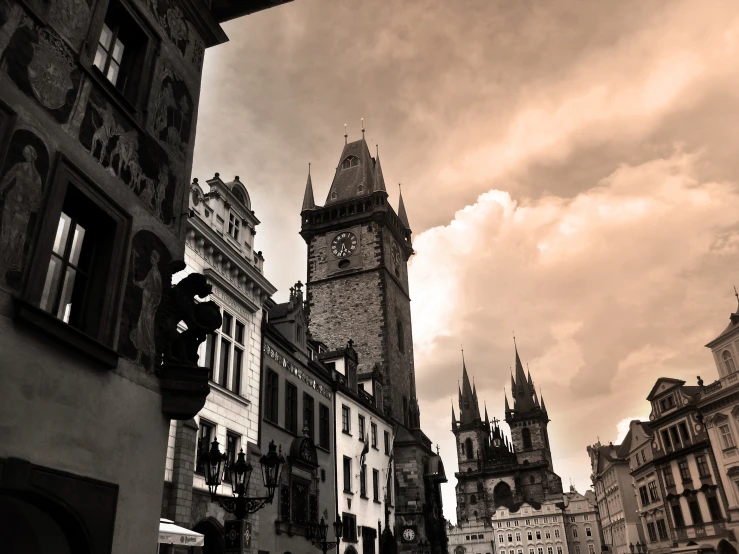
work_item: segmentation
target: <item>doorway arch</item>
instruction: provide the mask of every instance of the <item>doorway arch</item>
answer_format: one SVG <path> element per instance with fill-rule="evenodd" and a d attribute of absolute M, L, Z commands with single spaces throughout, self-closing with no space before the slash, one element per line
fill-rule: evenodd
<path fill-rule="evenodd" d="M 192 530 L 204 535 L 204 543 L 203 547 L 196 547 L 195 551 L 201 554 L 223 554 L 225 550 L 225 536 L 223 527 L 218 521 L 212 518 L 207 518 L 194 526 Z"/>

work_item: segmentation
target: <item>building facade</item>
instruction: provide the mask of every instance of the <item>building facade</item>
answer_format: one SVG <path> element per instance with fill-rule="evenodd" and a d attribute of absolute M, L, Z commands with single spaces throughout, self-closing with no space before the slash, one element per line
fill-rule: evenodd
<path fill-rule="evenodd" d="M 219 308 L 222 318 L 221 328 L 210 334 L 199 350 L 200 365 L 210 369 L 210 393 L 203 408 L 192 421 L 173 421 L 170 426 L 165 473 L 165 487 L 162 502 L 162 516 L 180 525 L 204 534 L 207 550 L 224 543 L 224 522 L 233 518 L 211 500 L 205 481 L 205 458 L 213 440 L 218 440 L 221 450 L 227 454 L 227 464 L 233 463 L 241 449 L 256 470 L 251 478 L 252 496 L 262 493 L 254 487 L 260 483 L 258 439 L 260 398 L 260 368 L 263 305 L 277 289 L 263 276 L 263 259 L 260 252 L 254 252 L 254 239 L 259 221 L 253 211 L 248 191 L 238 177 L 226 184 L 217 173 L 203 189 L 195 178 L 190 187 L 185 256 L 186 268 L 183 274 L 198 273 L 205 275 L 212 287 L 210 298 Z M 256 548 L 259 532 L 256 514 L 250 518 L 253 541 Z M 231 496 L 231 482 L 226 478 L 217 491 L 221 495 Z"/>
<path fill-rule="evenodd" d="M 615 554 L 630 554 L 629 544 L 644 543 L 644 538 L 637 511 L 637 507 L 628 460 L 628 455 L 631 449 L 631 433 L 628 433 L 621 445 L 603 445 L 599 442 L 587 448 L 591 463 L 592 472 L 591 476 L 603 534 L 603 544 Z"/>
<path fill-rule="evenodd" d="M 687 386 L 684 381 L 660 377 L 655 384 L 647 399 L 651 403 L 650 426 L 653 430 L 652 449 L 654 464 L 664 487 L 665 499 L 673 533 L 673 551 L 695 552 L 716 547 L 724 539 L 730 538 L 727 525 L 728 513 L 728 504 L 706 429 L 697 407 L 700 396 L 700 386 Z"/>
<path fill-rule="evenodd" d="M 530 500 L 510 508 L 500 504 L 492 517 L 492 522 L 496 554 L 567 554 L 567 543 L 562 503 L 550 499 L 540 503 Z"/>
<path fill-rule="evenodd" d="M 600 523 L 594 500 L 578 492 L 571 486 L 569 492 L 564 493 L 563 512 L 568 550 L 569 554 L 600 554 L 602 546 Z"/>
<path fill-rule="evenodd" d="M 549 420 L 544 402 L 537 397 L 530 374 L 525 374 L 516 347 L 515 352 L 516 377 L 512 379 L 513 408 L 505 401 L 505 416 L 511 432 L 511 441 L 504 435 L 496 419 L 491 425 L 486 409 L 484 422 L 481 417 L 476 389 L 471 385 L 465 364 L 463 362 L 462 389 L 458 391 L 460 416 L 458 421 L 452 407 L 452 430 L 456 439 L 459 470 L 457 474 L 457 522 L 483 518 L 495 518 L 501 505 L 515 511 L 518 505 L 526 501 L 532 508 L 546 502 L 563 502 L 563 493 L 560 478 L 553 470 L 547 427 Z"/>
<path fill-rule="evenodd" d="M 449 554 L 493 554 L 495 551 L 494 536 L 493 529 L 489 520 L 485 519 L 476 519 L 478 520 L 464 521 L 457 525 L 447 524 L 447 533 L 449 544 Z"/>
<path fill-rule="evenodd" d="M 400 424 L 393 448 L 397 481 L 395 498 L 396 536 L 400 536 L 398 547 L 401 552 L 416 550 L 418 540 L 429 540 L 434 554 L 446 552 L 445 526 L 442 512 L 440 486 L 446 479 L 440 457 L 433 451 L 431 442 L 421 429 L 416 393 L 407 262 L 413 252 L 408 218 L 401 198 L 397 213 L 389 204 L 379 157 L 372 157 L 363 138 L 349 144 L 346 140 L 324 206 L 316 206 L 310 174 L 307 182 L 301 214 L 301 233 L 308 247 L 308 271 L 307 294 L 309 328 L 313 338 L 326 344 L 329 350 L 343 348 L 351 337 L 359 360 L 358 373 L 365 373 L 378 367 L 383 385 L 383 412 Z"/>
<path fill-rule="evenodd" d="M 383 391 L 379 371 L 358 373 L 358 360 L 356 352 L 350 342 L 346 347 L 318 355 L 334 376 L 336 384 L 336 398 L 335 403 L 337 506 L 344 525 L 344 532 L 338 554 L 377 554 L 388 551 L 381 547 L 383 539 L 387 540 L 395 521 L 394 498 L 394 482 L 392 450 L 395 436 L 393 420 L 383 413 Z M 388 539 L 395 541 L 391 534 Z"/>
<path fill-rule="evenodd" d="M 6 0 L 0 3 L 0 344 L 3 385 L 0 394 L 0 419 L 7 424 L 0 449 L 0 504 L 12 535 L 10 551 L 34 552 L 67 546 L 72 552 L 151 552 L 156 542 L 170 419 L 191 419 L 209 391 L 206 380 L 186 381 L 173 364 L 165 379 L 159 372 L 161 357 L 177 331 L 173 321 L 161 322 L 165 308 L 184 308 L 170 304 L 172 260 L 183 260 L 190 178 L 204 49 L 228 40 L 219 23 L 274 5 L 279 2 L 107 0 Z M 197 277 L 187 282 L 191 299 L 208 286 Z"/>
<path fill-rule="evenodd" d="M 332 530 L 336 512 L 336 487 L 334 410 L 335 394 L 329 373 L 318 359 L 319 345 L 312 343 L 306 335 L 308 328 L 303 308 L 304 303 L 302 285 L 299 281 L 290 291 L 289 302 L 268 306 L 267 321 L 263 322 L 262 361 L 262 406 L 259 444 L 263 452 L 272 440 L 281 447 L 286 459 L 275 501 L 259 512 L 259 527 L 258 547 L 260 553 L 306 552 L 315 550 L 309 541 L 307 531 L 309 522 L 324 520 Z"/>

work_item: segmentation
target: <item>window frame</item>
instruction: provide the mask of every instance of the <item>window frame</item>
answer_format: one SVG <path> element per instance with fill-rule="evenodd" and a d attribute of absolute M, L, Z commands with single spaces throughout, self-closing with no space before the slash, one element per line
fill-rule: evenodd
<path fill-rule="evenodd" d="M 285 430 L 296 435 L 298 434 L 298 387 L 287 379 L 285 381 L 285 422 L 284 424 Z"/>
<path fill-rule="evenodd" d="M 303 392 L 303 414 L 304 426 L 307 426 L 308 430 L 308 436 L 313 442 L 315 435 L 315 398 L 307 392 Z"/>
<path fill-rule="evenodd" d="M 377 450 L 377 425 L 374 423 L 370 422 L 370 435 L 371 447 Z"/>
<path fill-rule="evenodd" d="M 718 425 L 719 436 L 721 440 L 722 450 L 728 450 L 736 447 L 736 443 L 734 439 L 732 430 L 728 422 Z M 724 433 L 723 429 L 726 429 L 727 433 Z"/>
<path fill-rule="evenodd" d="M 699 477 L 702 479 L 711 477 L 711 473 L 709 467 L 706 454 L 699 454 L 695 456 L 695 461 L 698 469 Z"/>
<path fill-rule="evenodd" d="M 351 476 L 352 468 L 352 459 L 347 456 L 343 456 L 343 463 L 342 468 L 344 485 L 343 492 L 348 493 L 352 493 L 352 474 Z"/>
<path fill-rule="evenodd" d="M 84 348 L 84 337 L 111 350 L 116 342 L 116 329 L 120 316 L 123 295 L 127 281 L 127 260 L 132 229 L 132 216 L 121 208 L 75 165 L 61 154 L 58 154 L 52 178 L 45 192 L 45 199 L 39 214 L 35 240 L 29 254 L 26 287 L 19 297 L 46 316 L 64 327 L 40 325 L 57 336 L 94 355 L 94 350 Z M 85 197 L 114 223 L 110 259 L 105 270 L 105 289 L 110 293 L 103 295 L 97 336 L 92 336 L 59 320 L 54 314 L 42 310 L 39 306 L 42 295 L 57 229 L 65 201 L 70 187 Z M 100 268 L 93 268 L 91 272 L 91 280 L 99 277 Z M 108 351 L 106 360 L 113 361 Z M 116 353 L 115 366 L 118 357 Z"/>
<path fill-rule="evenodd" d="M 267 368 L 267 372 L 265 378 L 264 414 L 263 415 L 264 419 L 276 425 L 279 425 L 279 375 L 271 369 Z M 270 381 L 274 376 L 275 386 L 273 387 Z"/>
<path fill-rule="evenodd" d="M 198 429 L 196 443 L 196 457 L 194 467 L 194 473 L 200 475 L 205 475 L 205 464 L 201 464 L 201 456 L 207 456 L 211 444 L 216 436 L 217 430 L 216 424 L 203 418 L 199 418 L 198 423 Z M 210 429 L 210 433 L 208 435 L 208 439 L 205 444 L 205 448 L 203 448 L 202 440 L 204 439 L 203 434 L 203 429 Z"/>
<path fill-rule="evenodd" d="M 141 13 L 139 7 L 129 0 L 103 0 L 95 7 L 86 39 L 86 46 L 81 50 L 80 61 L 82 66 L 98 85 L 108 92 L 108 96 L 142 131 L 145 123 L 146 110 L 150 96 L 152 92 L 155 73 L 155 61 L 161 48 L 161 41 L 158 34 Z M 145 51 L 141 53 L 141 64 L 135 98 L 130 98 L 109 81 L 105 74 L 94 65 L 95 56 L 105 21 L 110 7 L 113 3 L 117 3 L 119 8 L 125 11 L 134 22 L 147 39 Z"/>
<path fill-rule="evenodd" d="M 342 432 L 346 434 L 350 435 L 351 431 L 351 411 L 349 407 L 342 404 Z"/>
<path fill-rule="evenodd" d="M 331 423 L 330 408 L 325 404 L 319 402 L 319 447 L 330 452 L 330 435 Z"/>

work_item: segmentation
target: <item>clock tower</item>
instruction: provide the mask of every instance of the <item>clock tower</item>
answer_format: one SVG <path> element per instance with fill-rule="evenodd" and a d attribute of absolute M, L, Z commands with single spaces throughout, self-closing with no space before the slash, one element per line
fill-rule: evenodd
<path fill-rule="evenodd" d="M 301 213 L 301 234 L 307 244 L 307 312 L 310 334 L 333 350 L 343 348 L 351 338 L 358 357 L 358 373 L 380 371 L 383 384 L 383 410 L 399 424 L 391 445 L 395 470 L 395 519 L 394 534 L 399 553 L 418 551 L 418 541 L 425 540 L 432 544 L 431 554 L 446 553 L 446 533 L 442 510 L 440 485 L 446 481 L 443 465 L 429 438 L 422 432 L 416 392 L 407 262 L 413 253 L 410 226 L 401 194 L 397 212 L 390 206 L 379 156 L 372 156 L 363 137 L 359 141 L 345 142 L 324 206 L 316 206 L 311 176 L 309 172 Z M 340 512 L 348 507 L 339 506 Z"/>

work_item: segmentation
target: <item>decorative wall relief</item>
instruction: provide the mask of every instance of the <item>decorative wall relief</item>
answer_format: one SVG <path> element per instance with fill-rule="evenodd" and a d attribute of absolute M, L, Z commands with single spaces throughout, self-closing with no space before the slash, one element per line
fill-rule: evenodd
<path fill-rule="evenodd" d="M 106 101 L 100 92 L 93 88 L 90 94 L 80 126 L 79 139 L 81 143 L 99 163 L 111 173 L 119 178 L 137 194 L 139 198 L 156 217 L 166 224 L 173 223 L 173 210 L 178 180 L 168 154 L 153 138 L 145 134 L 141 134 Z"/>
<path fill-rule="evenodd" d="M 181 158 L 185 157 L 189 143 L 191 131 L 193 102 L 186 85 L 184 81 L 177 77 L 172 67 L 165 61 L 162 71 L 162 78 L 159 85 L 159 89 L 153 98 L 152 115 L 149 120 L 150 130 L 171 153 Z"/>
<path fill-rule="evenodd" d="M 27 259 L 49 169 L 49 153 L 43 141 L 31 131 L 19 129 L 12 136 L 4 165 L 0 174 L 0 284 L 12 290 L 19 290 L 24 267 Z"/>
<path fill-rule="evenodd" d="M 199 71 L 202 66 L 204 47 L 204 42 L 192 26 L 186 19 L 176 0 L 147 0 L 149 8 L 170 39 L 188 62 L 192 63 Z"/>
<path fill-rule="evenodd" d="M 164 283 L 169 283 L 171 256 L 167 248 L 158 236 L 149 231 L 143 230 L 134 235 L 131 258 L 129 265 L 129 276 L 123 303 L 119 342 L 119 350 L 122 355 L 149 371 L 153 371 L 158 364 L 161 340 L 158 323 L 158 314 L 161 304 Z"/>
<path fill-rule="evenodd" d="M 72 110 L 80 83 L 81 75 L 74 62 L 74 53 L 65 42 L 54 30 L 37 26 L 27 15 L 23 14 L 3 49 L 0 58 L 0 67 L 21 90 L 35 99 L 50 112 L 57 121 L 65 124 Z M 0 49 L 2 46 L 7 26 L 13 22 L 9 18 L 0 31 Z M 8 13 L 15 14 L 16 8 L 12 8 Z"/>
<path fill-rule="evenodd" d="M 91 12 L 91 2 L 84 0 L 55 0 L 49 3 L 49 7 L 48 20 L 55 29 L 72 44 L 75 51 L 79 52 L 84 41 Z"/>

